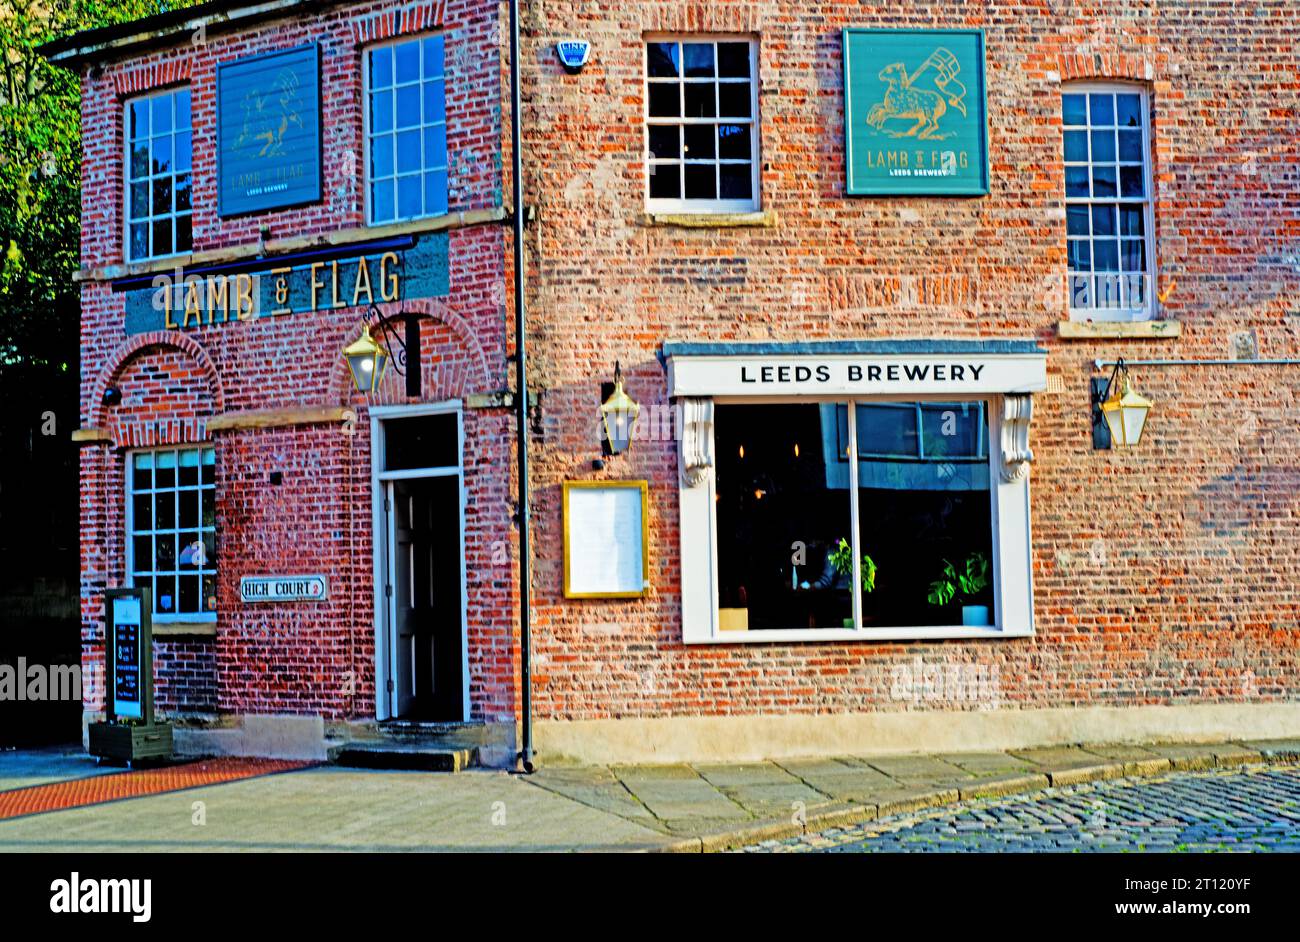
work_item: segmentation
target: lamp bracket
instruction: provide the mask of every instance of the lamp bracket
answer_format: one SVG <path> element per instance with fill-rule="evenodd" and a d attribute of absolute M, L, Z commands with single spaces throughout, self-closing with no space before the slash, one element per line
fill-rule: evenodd
<path fill-rule="evenodd" d="M 1009 483 L 1021 480 L 1027 477 L 1034 454 L 1029 446 L 1029 432 L 1032 415 L 1032 395 L 1027 393 L 1005 394 L 1002 399 L 1001 434 L 1002 456 L 1001 478 Z"/>
<path fill-rule="evenodd" d="M 410 315 L 404 312 L 391 317 L 383 313 L 373 301 L 370 305 L 370 319 L 379 332 L 394 369 L 401 376 L 406 377 L 407 355 L 407 348 L 398 329 L 399 324 L 403 326 Z M 393 339 L 397 342 L 398 348 L 396 355 L 391 347 Z"/>
<path fill-rule="evenodd" d="M 687 488 L 697 487 L 707 482 L 714 469 L 714 401 L 710 398 L 683 398 L 678 400 L 680 431 L 679 465 L 682 485 Z"/>

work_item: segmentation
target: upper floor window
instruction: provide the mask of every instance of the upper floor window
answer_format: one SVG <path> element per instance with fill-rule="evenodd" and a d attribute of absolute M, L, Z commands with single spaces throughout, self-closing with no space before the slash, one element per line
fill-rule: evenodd
<path fill-rule="evenodd" d="M 216 607 L 215 526 L 215 450 L 210 446 L 132 452 L 128 458 L 127 493 L 127 563 L 131 586 L 151 588 L 155 615 L 160 621 L 214 618 Z"/>
<path fill-rule="evenodd" d="M 191 167 L 191 99 L 189 87 L 181 87 L 132 99 L 126 105 L 127 164 L 126 169 L 126 233 L 128 262 L 189 252 L 192 248 Z"/>
<path fill-rule="evenodd" d="M 374 225 L 443 214 L 448 211 L 448 166 L 443 35 L 433 35 L 402 40 L 369 49 L 366 54 L 368 222 Z"/>
<path fill-rule="evenodd" d="M 646 42 L 646 155 L 648 208 L 668 212 L 746 212 L 759 208 L 757 43 L 745 38 L 706 39 L 683 36 Z"/>
<path fill-rule="evenodd" d="M 1153 219 L 1150 178 L 1150 149 L 1146 95 L 1141 89 L 1124 86 L 1071 85 L 1062 96 L 1070 306 L 1072 316 L 1097 320 L 1140 320 L 1151 316 L 1154 285 Z"/>

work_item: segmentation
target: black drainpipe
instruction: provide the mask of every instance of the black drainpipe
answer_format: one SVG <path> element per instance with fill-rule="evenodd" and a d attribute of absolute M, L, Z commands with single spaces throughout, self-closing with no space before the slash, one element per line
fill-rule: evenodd
<path fill-rule="evenodd" d="M 521 749 L 517 757 L 525 773 L 533 772 L 530 611 L 530 517 L 528 445 L 529 403 L 527 377 L 525 302 L 524 213 L 521 141 L 520 45 L 519 0 L 510 0 L 511 35 L 510 52 L 511 121 L 513 196 L 513 248 L 516 345 L 516 397 L 518 485 L 520 633 L 522 712 Z"/>

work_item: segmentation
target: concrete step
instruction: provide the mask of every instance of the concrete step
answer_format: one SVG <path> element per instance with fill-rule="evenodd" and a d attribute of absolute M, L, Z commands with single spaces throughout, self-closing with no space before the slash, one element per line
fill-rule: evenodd
<path fill-rule="evenodd" d="M 477 764 L 478 750 L 472 747 L 457 748 L 426 743 L 386 741 L 353 741 L 339 747 L 332 760 L 338 765 L 359 768 L 412 770 L 456 773 Z"/>

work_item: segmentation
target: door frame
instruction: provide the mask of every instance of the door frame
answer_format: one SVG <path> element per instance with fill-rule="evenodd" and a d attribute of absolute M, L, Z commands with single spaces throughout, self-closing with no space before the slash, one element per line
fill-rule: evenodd
<path fill-rule="evenodd" d="M 465 512 L 467 499 L 464 475 L 464 417 L 461 399 L 401 406 L 375 406 L 370 408 L 372 526 L 372 578 L 375 642 L 375 704 L 377 720 L 392 719 L 388 689 L 392 660 L 391 640 L 393 625 L 392 604 L 382 589 L 388 582 L 389 511 L 385 510 L 384 503 L 389 482 L 404 479 L 456 476 L 458 484 L 458 521 L 460 605 L 462 704 L 462 721 L 468 720 L 470 713 L 469 681 L 467 579 L 465 560 Z M 389 420 L 448 413 L 456 415 L 457 424 L 457 462 L 456 466 L 434 467 L 384 472 L 386 435 L 384 423 Z"/>

